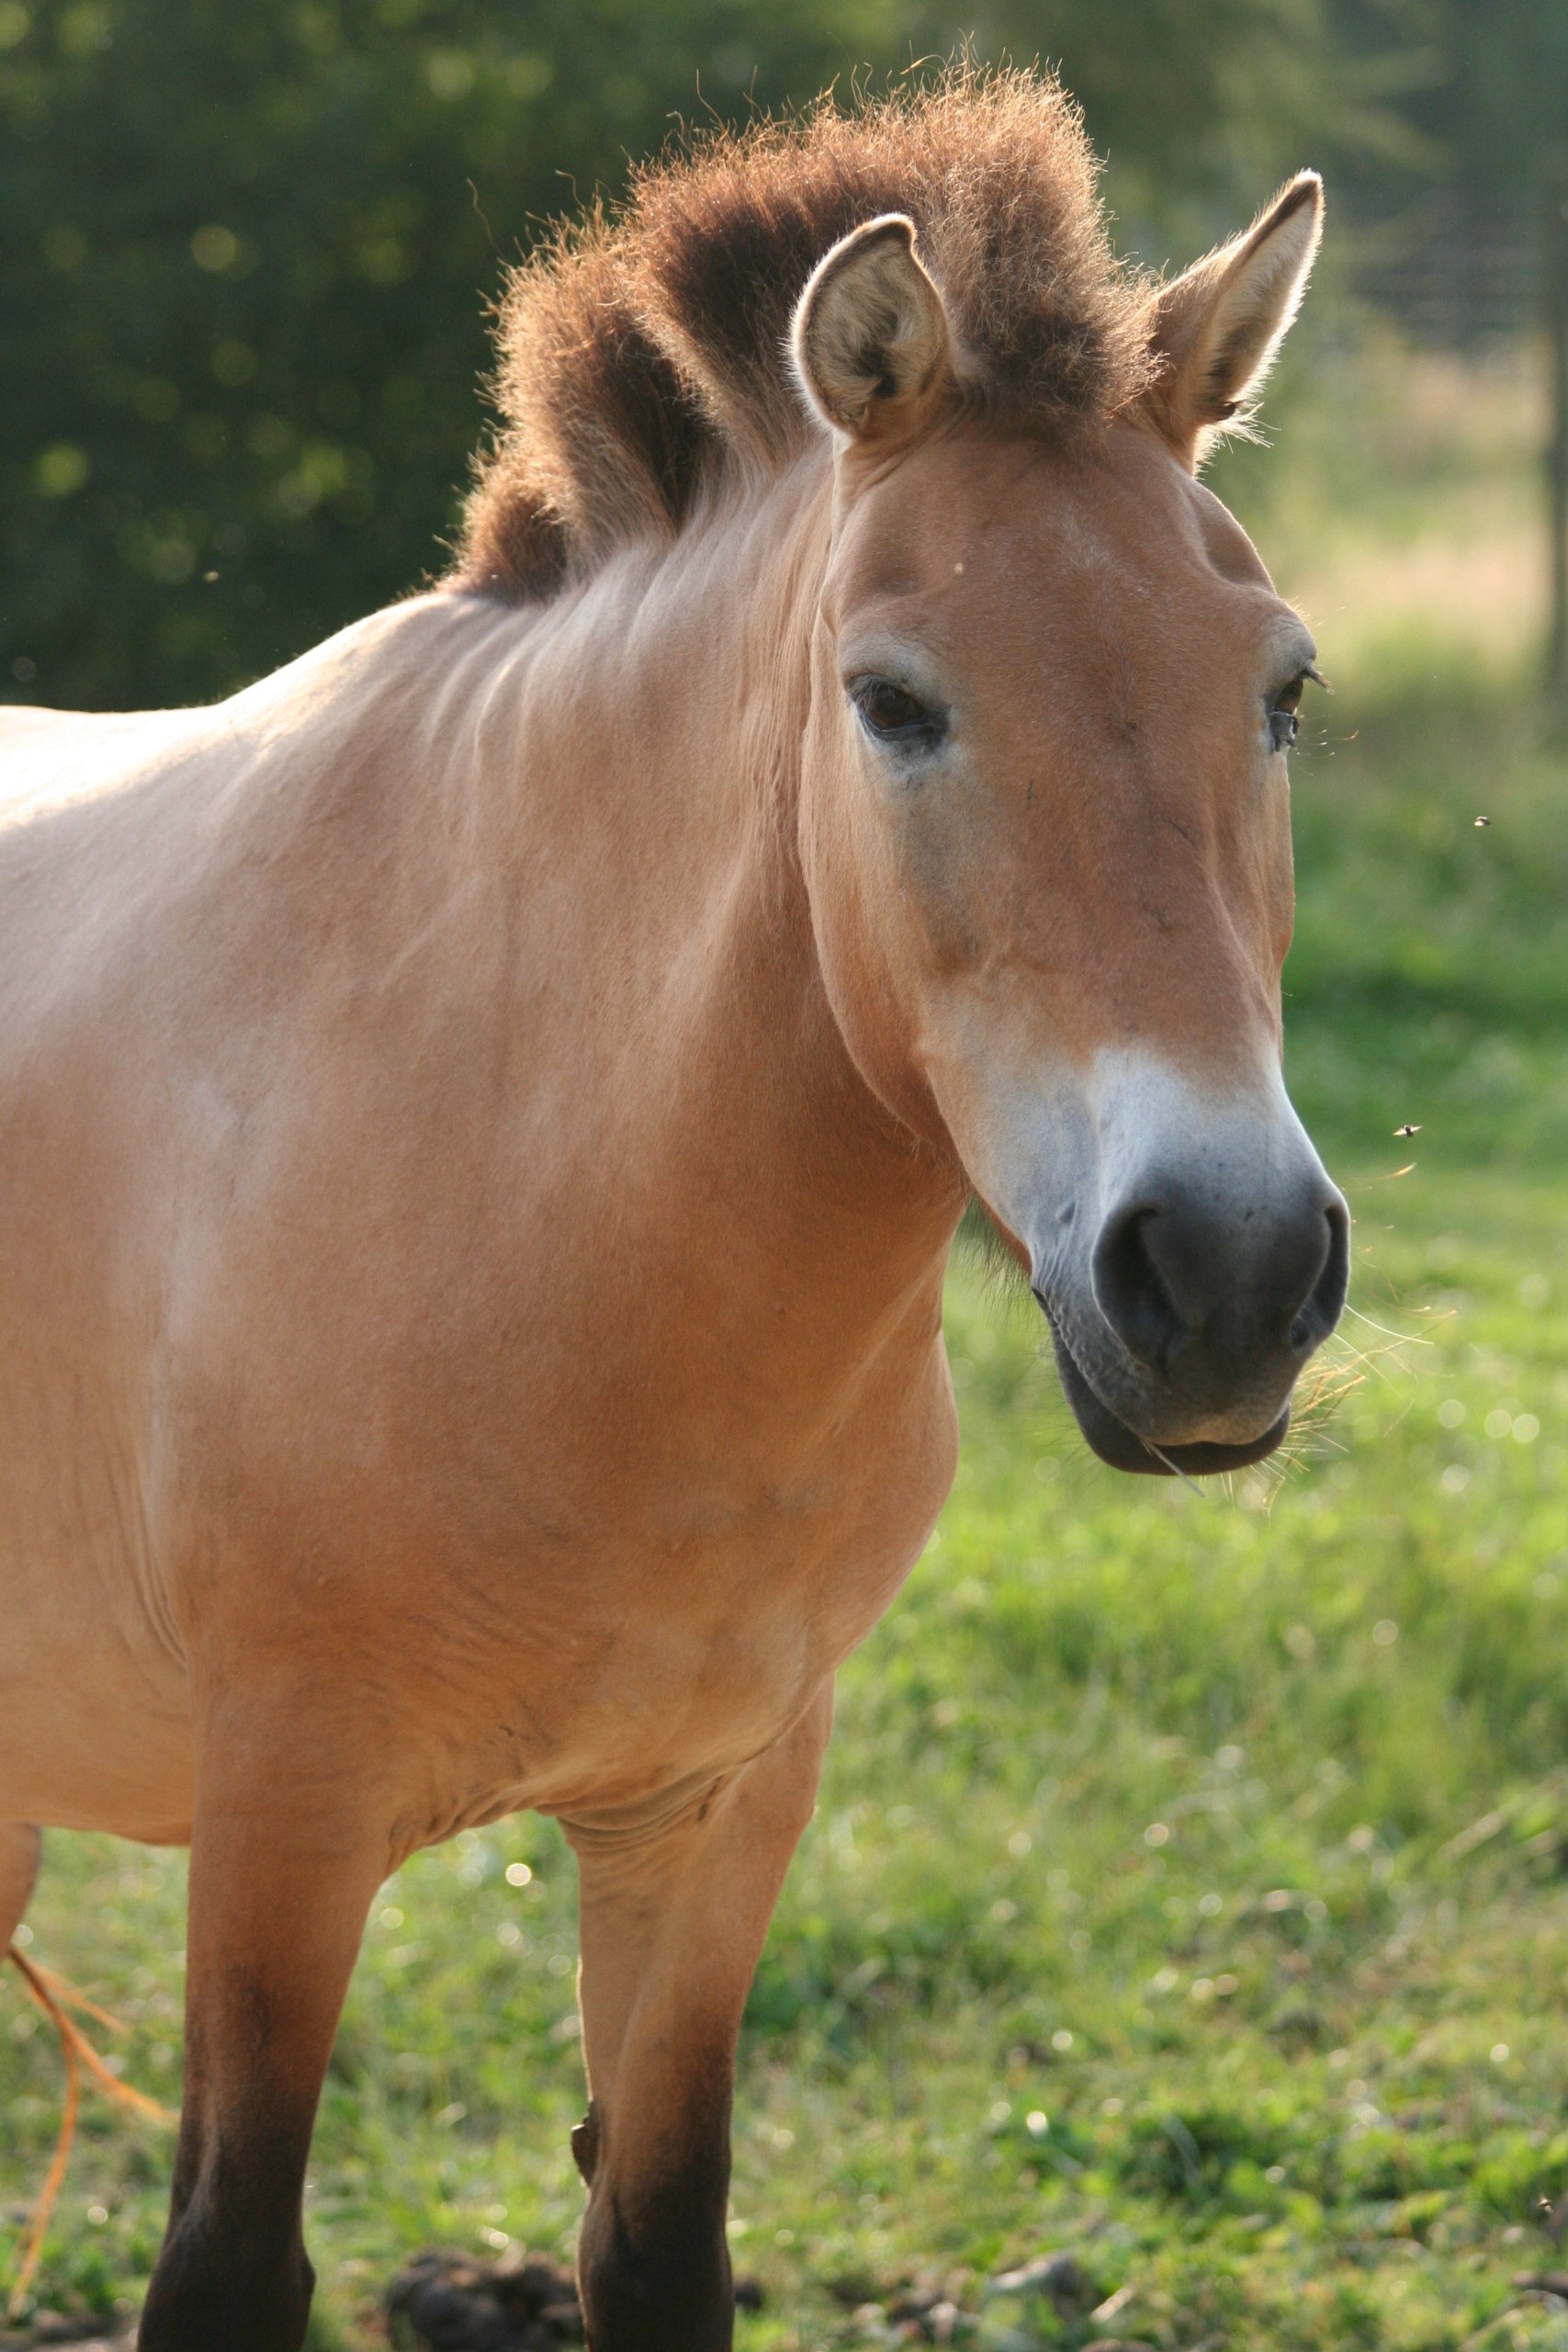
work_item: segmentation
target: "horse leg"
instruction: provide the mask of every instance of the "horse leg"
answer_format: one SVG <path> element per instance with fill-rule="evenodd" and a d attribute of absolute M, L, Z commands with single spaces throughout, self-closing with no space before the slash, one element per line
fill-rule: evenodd
<path fill-rule="evenodd" d="M 22 1919 L 37 1877 L 40 1849 L 39 1832 L 30 1825 L 0 1825 L 0 1961 L 4 1957 Z"/>
<path fill-rule="evenodd" d="M 726 2229 L 734 2061 L 742 2009 L 785 1869 L 811 1811 L 832 1713 L 829 1685 L 788 1736 L 651 1838 L 567 1823 L 580 1862 L 581 1917 L 580 1998 L 592 2104 L 572 2147 L 591 2191 L 577 2258 L 591 2352 L 728 2352 L 733 2335 L 733 2301 Z"/>
<path fill-rule="evenodd" d="M 247 1742 L 243 1757 L 204 1757 L 193 1823 L 187 1945 L 185 2088 L 168 2229 L 141 2319 L 140 2352 L 297 2352 L 305 2335 L 314 2275 L 303 2245 L 301 2211 L 304 2177 L 319 2093 L 370 1901 L 389 1863 L 388 1835 L 342 1808 L 352 1769 L 317 1758 L 300 1771 L 298 1724 L 276 1731 Z"/>

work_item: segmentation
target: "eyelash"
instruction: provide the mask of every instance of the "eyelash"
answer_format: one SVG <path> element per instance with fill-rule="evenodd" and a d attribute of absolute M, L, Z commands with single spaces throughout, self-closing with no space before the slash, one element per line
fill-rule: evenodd
<path fill-rule="evenodd" d="M 1267 715 L 1272 752 L 1276 753 L 1285 752 L 1292 747 L 1299 737 L 1299 720 L 1296 711 L 1276 705 Z"/>
<path fill-rule="evenodd" d="M 1319 684 L 1323 683 L 1314 667 L 1308 665 L 1278 694 L 1266 711 L 1266 722 L 1272 753 L 1281 754 L 1289 751 L 1297 741 L 1299 735 L 1299 708 L 1304 685 L 1309 678 Z"/>
<path fill-rule="evenodd" d="M 930 707 L 895 681 L 874 677 L 856 682 L 850 689 L 851 699 L 863 726 L 875 741 L 896 747 L 934 750 L 948 730 L 945 715 Z M 875 706 L 882 705 L 880 717 Z"/>

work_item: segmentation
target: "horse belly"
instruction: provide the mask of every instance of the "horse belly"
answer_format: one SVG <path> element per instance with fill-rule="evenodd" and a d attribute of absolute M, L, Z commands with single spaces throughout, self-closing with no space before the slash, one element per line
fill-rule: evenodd
<path fill-rule="evenodd" d="M 17 1692 L 0 1681 L 0 1820 L 23 1821 L 42 1827 L 102 1831 L 152 1844 L 184 1844 L 189 1841 L 194 1781 L 189 1718 L 128 1687 L 111 1661 L 101 1655 L 71 1660 L 63 1672 L 52 1658 L 48 1677 L 36 1692 Z"/>
<path fill-rule="evenodd" d="M 127 1639 L 123 1615 L 102 1609 L 97 1577 L 62 1574 L 48 1591 L 22 1590 L 0 1562 L 0 1610 L 6 1634 L 0 1657 L 0 1818 L 46 1826 L 104 1830 L 153 1843 L 180 1843 L 188 1837 L 193 1785 L 191 1720 L 183 1677 L 168 1663 Z"/>
<path fill-rule="evenodd" d="M 51 1826 L 103 1829 L 159 1843 L 183 1839 L 191 1815 L 191 1722 L 184 1662 L 158 1601 L 132 1497 L 134 1480 L 113 1472 L 106 1452 L 81 1426 L 68 1395 L 46 1400 L 34 1392 L 30 1410 L 7 1413 L 0 1474 L 0 1817 Z"/>

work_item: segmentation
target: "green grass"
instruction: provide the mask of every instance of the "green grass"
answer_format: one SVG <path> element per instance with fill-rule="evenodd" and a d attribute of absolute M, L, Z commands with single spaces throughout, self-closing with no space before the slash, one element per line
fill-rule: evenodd
<path fill-rule="evenodd" d="M 953 1498 L 901 1601 L 848 1668 L 821 1804 L 790 1878 L 754 1990 L 742 2052 L 732 2225 L 738 2263 L 766 2282 L 768 2307 L 739 2327 L 745 2352 L 793 2352 L 873 2339 L 899 2281 L 939 2273 L 980 2316 L 976 2344 L 1073 2348 L 1107 2336 L 1171 2351 L 1568 2347 L 1568 2314 L 1513 2286 L 1516 2272 L 1558 2266 L 1540 2210 L 1568 2188 L 1568 774 L 1517 687 L 1481 663 L 1382 659 L 1353 667 L 1295 781 L 1302 922 L 1287 979 L 1292 1084 L 1357 1211 L 1357 1271 L 1332 1410 L 1313 1410 L 1289 1460 L 1206 1488 L 1115 1478 L 1086 1455 L 1042 1355 L 1039 1323 L 956 1262 L 947 1311 L 965 1441 Z M 570 1858 L 551 1826 L 522 1819 L 416 1858 L 377 1904 L 326 2088 L 309 2199 L 325 2346 L 356 2342 L 381 2280 L 423 2242 L 570 2248 L 581 2201 L 565 2137 L 580 2108 Z M 177 2084 L 182 1861 L 105 1841 L 51 1837 L 32 1948 L 125 2017 L 127 2076 L 172 2098 Z M 58 2308 L 134 2306 L 156 2253 L 171 2148 L 89 2099 L 39 2293 Z M 59 2116 L 59 2054 L 8 1977 L 0 1990 L 0 2197 L 17 2222 L 45 2169 Z M 984 2293 L 1010 2261 L 1068 2247 L 1113 2316 Z"/>

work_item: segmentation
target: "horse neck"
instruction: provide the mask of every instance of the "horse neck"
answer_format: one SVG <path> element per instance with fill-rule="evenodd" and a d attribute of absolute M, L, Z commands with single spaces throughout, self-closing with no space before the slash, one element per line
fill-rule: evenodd
<path fill-rule="evenodd" d="M 581 737 L 595 747 L 582 773 L 613 846 L 599 874 L 615 905 L 596 907 L 595 919 L 622 926 L 642 1006 L 657 1008 L 636 1043 L 641 1153 L 667 1170 L 712 1246 L 743 1260 L 761 1240 L 798 1298 L 816 1297 L 826 1325 L 852 1335 L 899 1317 L 916 1296 L 927 1316 L 964 1197 L 962 1177 L 897 1124 L 857 1072 L 831 1012 L 820 970 L 797 841 L 802 754 L 809 702 L 810 644 L 829 543 L 831 473 L 826 462 L 807 460 L 761 493 L 697 522 L 667 555 L 632 560 L 585 593 L 547 667 L 557 683 L 569 673 Z M 662 1150 L 649 1146 L 649 1120 L 660 1127 Z"/>

